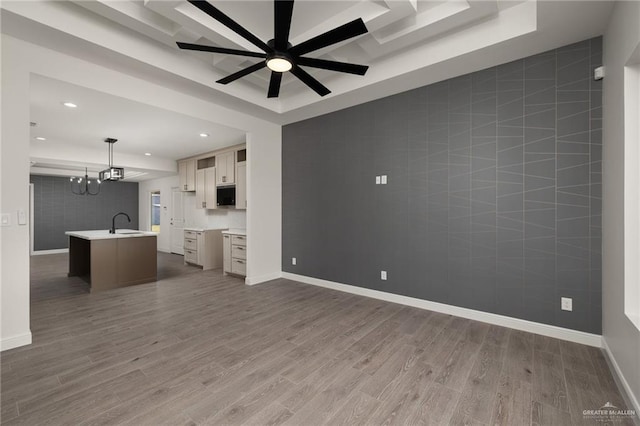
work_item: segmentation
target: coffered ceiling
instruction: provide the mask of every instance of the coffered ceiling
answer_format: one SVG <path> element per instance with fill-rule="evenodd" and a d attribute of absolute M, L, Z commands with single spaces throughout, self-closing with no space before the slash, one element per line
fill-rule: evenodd
<path fill-rule="evenodd" d="M 502 10 L 516 6 L 523 1 L 499 2 L 495 0 L 455 0 L 329 1 L 301 0 L 295 3 L 289 42 L 294 45 L 358 18 L 362 18 L 366 23 L 369 33 L 325 48 L 307 56 L 376 66 L 387 60 L 392 60 L 415 44 L 427 42 L 446 33 L 474 25 L 482 20 L 499 14 Z M 79 6 L 175 49 L 176 41 L 255 51 L 256 46 L 185 1 L 148 0 L 143 2 L 135 1 L 74 1 Z M 264 100 L 270 74 L 269 70 L 264 69 L 250 75 L 227 88 L 219 88 L 276 111 L 288 108 L 287 99 L 299 96 L 309 102 L 317 102 L 317 94 L 309 92 L 297 79 L 286 73 L 281 92 L 284 102 Z M 214 1 L 216 7 L 264 41 L 273 39 L 273 1 Z M 180 52 L 208 64 L 213 81 L 260 61 L 260 59 L 198 52 Z M 370 83 L 371 79 L 314 69 L 307 69 L 311 74 L 328 85 L 338 94 Z M 410 63 L 400 61 L 393 75 L 401 74 L 404 67 L 411 69 Z"/>
<path fill-rule="evenodd" d="M 322 98 L 294 77 L 285 73 L 279 98 L 266 98 L 270 74 L 266 68 L 224 86 L 215 82 L 261 59 L 181 50 L 176 45 L 177 41 L 237 49 L 256 51 L 256 47 L 185 0 L 123 0 L 19 1 L 3 0 L 0 4 L 2 12 L 2 33 L 97 64 L 263 120 L 284 124 L 308 118 L 524 57 L 602 34 L 606 26 L 613 1 L 465 0 L 297 0 L 294 5 L 290 41 L 294 45 L 360 17 L 368 27 L 368 33 L 311 53 L 305 56 L 367 65 L 371 68 L 364 77 L 311 68 L 304 69 L 332 91 Z M 273 39 L 273 4 L 271 0 L 249 1 L 240 0 L 228 1 L 210 0 L 216 7 L 264 41 Z M 178 158 L 190 155 L 188 143 L 166 151 L 167 158 Z M 135 106 L 122 104 L 121 108 L 133 108 L 129 117 L 135 117 Z M 131 150 L 145 151 L 144 142 Z M 228 145 L 236 143 L 230 135 Z"/>

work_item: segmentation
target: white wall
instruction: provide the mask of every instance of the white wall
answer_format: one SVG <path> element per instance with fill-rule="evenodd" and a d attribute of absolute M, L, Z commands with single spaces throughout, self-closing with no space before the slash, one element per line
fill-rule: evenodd
<path fill-rule="evenodd" d="M 1 92 L 2 112 L 2 125 L 0 147 L 0 212 L 10 214 L 11 226 L 0 227 L 0 312 L 0 351 L 31 343 L 31 336 L 29 318 L 29 225 L 17 225 L 17 211 L 22 210 L 28 214 L 29 210 L 29 78 L 28 69 L 18 59 L 22 53 L 3 37 L 1 41 L 2 61 L 2 88 Z"/>
<path fill-rule="evenodd" d="M 219 123 L 248 132 L 249 155 L 257 161 L 255 171 L 248 169 L 248 205 L 252 207 L 251 217 L 247 217 L 247 232 L 255 231 L 249 237 L 249 256 L 260 256 L 254 268 L 250 262 L 250 281 L 257 282 L 264 278 L 280 275 L 281 223 L 280 189 L 281 175 L 280 161 L 281 127 L 240 112 L 228 109 L 214 103 L 178 92 L 140 78 L 125 74 L 2 34 L 2 95 L 1 205 L 2 212 L 16 212 L 19 208 L 28 211 L 29 155 L 29 75 L 33 73 L 56 79 L 194 117 Z M 29 249 L 28 226 L 11 226 L 2 229 L 1 258 L 2 262 L 0 342 L 3 348 L 30 343 L 29 318 Z M 260 135 L 258 139 L 249 139 L 253 135 Z"/>
<path fill-rule="evenodd" d="M 640 2 L 632 1 L 616 2 L 604 39 L 604 63 L 606 75 L 604 80 L 603 97 L 603 252 L 603 338 L 612 360 L 625 385 L 626 391 L 633 400 L 636 410 L 640 411 L 638 400 L 640 396 L 640 333 L 626 316 L 624 310 L 624 244 L 625 232 L 623 224 L 624 198 L 624 104 L 623 67 L 640 40 Z M 634 93 L 627 95 L 638 96 Z"/>
<path fill-rule="evenodd" d="M 281 277 L 282 239 L 282 131 L 279 127 L 266 132 L 251 132 L 247 134 L 247 237 L 248 273 L 246 280 L 246 284 L 253 284 Z M 278 268 L 273 267 L 277 264 Z"/>
<path fill-rule="evenodd" d="M 243 229 L 246 228 L 246 210 L 237 210 L 230 208 L 208 209 L 200 209 L 196 208 L 196 201 L 195 193 L 191 192 L 185 192 L 184 200 L 185 206 L 185 226 L 214 229 L 237 228 Z"/>
<path fill-rule="evenodd" d="M 161 199 L 160 230 L 157 241 L 159 251 L 170 252 L 170 236 L 171 202 L 171 198 L 172 188 L 179 186 L 179 179 L 177 175 L 170 177 L 148 180 L 139 182 L 139 225 L 140 229 L 150 231 L 151 229 L 150 193 L 154 191 L 160 191 Z"/>

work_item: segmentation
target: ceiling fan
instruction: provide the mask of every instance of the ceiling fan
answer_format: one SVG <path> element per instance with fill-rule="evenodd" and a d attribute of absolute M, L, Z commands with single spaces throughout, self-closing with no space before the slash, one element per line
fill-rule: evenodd
<path fill-rule="evenodd" d="M 305 66 L 352 74 L 363 75 L 369 70 L 367 66 L 322 59 L 305 57 L 303 55 L 368 32 L 361 17 L 355 20 L 293 46 L 288 42 L 293 10 L 293 0 L 274 0 L 274 38 L 265 43 L 239 24 L 208 2 L 201 0 L 187 0 L 193 5 L 250 42 L 264 52 L 256 52 L 187 43 L 176 42 L 181 49 L 201 51 L 260 58 L 264 60 L 239 71 L 217 81 L 222 84 L 227 84 L 247 75 L 266 67 L 272 71 L 268 91 L 268 98 L 278 97 L 283 73 L 289 71 L 322 97 L 332 92 L 316 79 L 300 67 Z"/>

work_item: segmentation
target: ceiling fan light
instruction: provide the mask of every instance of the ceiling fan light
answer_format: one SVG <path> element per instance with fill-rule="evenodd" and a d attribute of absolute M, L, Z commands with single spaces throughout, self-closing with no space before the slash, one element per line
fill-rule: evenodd
<path fill-rule="evenodd" d="M 274 57 L 267 60 L 266 64 L 269 69 L 276 72 L 286 72 L 291 70 L 292 66 L 291 62 L 285 58 L 281 57 Z"/>

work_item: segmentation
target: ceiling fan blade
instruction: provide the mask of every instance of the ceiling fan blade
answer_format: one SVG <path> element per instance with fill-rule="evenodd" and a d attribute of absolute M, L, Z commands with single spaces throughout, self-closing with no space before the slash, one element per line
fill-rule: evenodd
<path fill-rule="evenodd" d="M 312 38 L 293 47 L 288 51 L 293 55 L 302 55 L 359 35 L 366 33 L 368 31 L 362 19 L 359 18 L 355 20 L 334 29 Z"/>
<path fill-rule="evenodd" d="M 304 83 L 321 96 L 324 96 L 332 92 L 328 88 L 323 85 L 317 80 L 299 67 L 295 66 L 289 71 L 293 74 Z"/>
<path fill-rule="evenodd" d="M 218 47 L 187 43 L 177 42 L 178 47 L 182 49 L 188 50 L 209 52 L 227 54 L 233 55 L 253 57 L 262 58 L 266 58 L 266 53 L 254 52 Z"/>
<path fill-rule="evenodd" d="M 281 51 L 286 50 L 290 31 L 294 0 L 274 0 L 274 35 L 275 49 Z"/>
<path fill-rule="evenodd" d="M 334 71 L 354 74 L 361 75 L 365 75 L 369 67 L 367 66 L 328 60 L 313 58 L 299 57 L 295 59 L 297 64 L 307 66 Z"/>
<path fill-rule="evenodd" d="M 268 53 L 272 52 L 272 49 L 265 43 L 243 27 L 218 9 L 206 1 L 202 0 L 187 0 L 193 5 L 216 20 L 247 40 L 264 51 Z"/>
<path fill-rule="evenodd" d="M 264 61 L 255 64 L 251 66 L 237 72 L 217 81 L 216 83 L 227 84 L 247 75 L 263 68 L 267 65 Z"/>
<path fill-rule="evenodd" d="M 279 96 L 279 94 L 281 83 L 282 77 L 282 73 L 278 72 L 272 71 L 271 76 L 268 92 L 268 98 L 275 98 Z"/>

